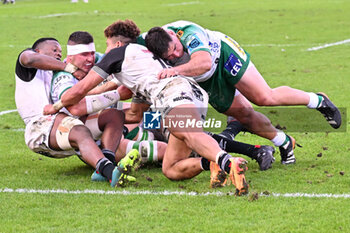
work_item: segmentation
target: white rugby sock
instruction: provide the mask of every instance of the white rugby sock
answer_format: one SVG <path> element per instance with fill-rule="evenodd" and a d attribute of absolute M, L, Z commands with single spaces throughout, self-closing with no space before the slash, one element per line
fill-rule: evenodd
<path fill-rule="evenodd" d="M 284 132 L 280 131 L 278 131 L 276 136 L 270 141 L 273 142 L 274 145 L 278 147 L 282 145 L 285 142 L 286 138 L 286 134 Z"/>
<path fill-rule="evenodd" d="M 141 127 L 140 127 L 136 141 L 150 141 L 154 139 L 154 134 L 151 132 L 147 130 L 145 130 Z"/>
<path fill-rule="evenodd" d="M 308 93 L 310 97 L 309 103 L 308 103 L 307 107 L 313 109 L 317 108 L 319 104 L 320 100 L 319 102 L 319 96 L 317 94 L 313 93 Z"/>
<path fill-rule="evenodd" d="M 130 141 L 127 146 L 126 150 L 126 154 L 132 150 L 133 149 L 137 149 L 141 155 L 142 163 L 157 161 L 158 161 L 158 146 L 157 141 L 143 141 L 139 142 L 135 141 Z"/>

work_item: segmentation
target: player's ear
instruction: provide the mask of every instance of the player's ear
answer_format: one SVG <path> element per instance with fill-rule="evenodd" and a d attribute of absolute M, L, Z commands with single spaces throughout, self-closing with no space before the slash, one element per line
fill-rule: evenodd
<path fill-rule="evenodd" d="M 124 45 L 121 41 L 118 40 L 116 43 L 116 47 L 118 48 Z"/>
<path fill-rule="evenodd" d="M 176 33 L 174 31 L 170 30 L 166 30 L 168 34 L 174 36 L 172 35 L 176 35 Z"/>

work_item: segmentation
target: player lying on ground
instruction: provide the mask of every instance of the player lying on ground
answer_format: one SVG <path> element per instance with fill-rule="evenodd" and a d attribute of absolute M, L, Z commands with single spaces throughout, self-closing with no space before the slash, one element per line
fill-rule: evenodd
<path fill-rule="evenodd" d="M 152 28 L 145 37 L 147 47 L 158 57 L 168 60 L 179 59 L 186 51 L 190 56 L 190 60 L 186 63 L 175 67 L 165 68 L 158 74 L 158 78 L 163 78 L 181 75 L 193 77 L 209 95 L 209 103 L 218 111 L 234 117 L 246 127 L 249 131 L 272 141 L 280 150 L 282 164 L 291 164 L 296 162 L 294 151 L 295 140 L 291 137 L 273 127 L 269 119 L 262 114 L 255 111 L 249 101 L 259 106 L 278 106 L 301 105 L 316 109 L 322 113 L 333 128 L 339 128 L 341 124 L 341 114 L 335 105 L 323 94 L 310 93 L 284 86 L 271 89 L 251 61 L 250 56 L 235 40 L 219 32 L 206 29 L 192 22 L 184 21 L 177 21 L 161 27 Z"/>
<path fill-rule="evenodd" d="M 141 154 L 142 160 L 162 160 L 167 143 L 154 141 L 147 141 L 137 142 L 121 138 L 120 130 L 123 123 L 123 116 L 122 112 L 116 109 L 107 107 L 115 102 L 115 99 L 123 98 L 128 95 L 129 91 L 123 92 L 119 89 L 100 95 L 94 95 L 86 97 L 76 104 L 60 110 L 69 115 L 82 121 L 90 130 L 94 140 L 99 141 L 98 143 L 105 157 L 115 165 L 127 154 L 133 149 L 137 149 Z M 66 61 L 81 70 L 87 73 L 92 68 L 95 63 L 95 49 L 92 45 L 93 41 L 93 37 L 88 32 L 76 31 L 69 36 L 67 48 L 68 54 Z M 53 103 L 58 102 L 63 95 L 64 97 L 66 91 L 85 77 L 76 79 L 72 74 L 64 71 L 55 72 L 51 83 L 50 92 L 51 99 Z M 92 176 L 92 180 L 105 180 L 99 176 L 100 172 L 96 171 Z"/>
<path fill-rule="evenodd" d="M 74 73 L 78 78 L 86 74 L 81 71 L 77 71 L 76 67 L 70 63 L 66 64 L 60 61 L 61 57 L 61 47 L 57 40 L 53 38 L 40 38 L 33 44 L 32 48 L 25 50 L 19 54 L 16 66 L 16 89 L 15 98 L 18 111 L 26 126 L 25 133 L 25 141 L 27 146 L 34 152 L 53 158 L 62 158 L 76 154 L 75 149 L 80 151 L 82 159 L 88 163 L 111 180 L 111 185 L 114 186 L 118 183 L 120 177 L 124 177 L 118 168 L 122 167 L 124 172 L 128 166 L 133 164 L 138 158 L 138 153 L 131 152 L 117 167 L 107 160 L 102 152 L 97 146 L 92 138 L 90 130 L 79 120 L 71 117 L 63 113 L 59 113 L 44 117 L 42 108 L 47 104 L 51 103 L 49 98 L 50 94 L 50 86 L 53 74 L 51 70 L 64 70 L 70 73 Z M 115 112 L 113 117 L 123 119 L 123 115 L 119 113 Z M 121 129 L 113 136 L 117 139 L 120 137 Z M 118 121 L 117 128 L 120 128 Z"/>
<path fill-rule="evenodd" d="M 134 44 L 128 44 L 128 45 L 111 50 L 99 63 L 95 65 L 86 77 L 66 92 L 64 96 L 54 105 L 46 105 L 44 112 L 47 114 L 53 114 L 63 107 L 72 105 L 77 103 L 93 88 L 110 75 L 113 74 L 118 80 L 135 94 L 141 96 L 147 101 L 152 103 L 153 107 L 160 110 L 164 119 L 174 116 L 173 120 L 178 121 L 182 120 L 177 116 L 185 114 L 192 120 L 196 122 L 201 122 L 206 113 L 207 101 L 207 95 L 191 78 L 183 77 L 177 77 L 173 79 L 168 79 L 158 80 L 157 73 L 162 69 L 165 64 L 162 60 L 154 59 L 153 54 L 148 51 L 145 47 Z M 202 127 L 189 128 L 181 128 L 174 126 L 168 127 L 170 134 L 168 144 L 164 157 L 162 170 L 164 175 L 172 180 L 179 180 L 191 178 L 199 174 L 205 168 L 209 168 L 210 161 L 214 161 L 219 165 L 221 169 L 229 174 L 238 195 L 247 193 L 248 189 L 244 174 L 247 168 L 245 160 L 239 157 L 234 158 L 221 149 L 216 141 L 208 135 L 204 133 Z M 188 158 L 192 150 L 204 157 L 202 158 Z M 180 101 L 176 101 L 180 96 L 185 96 L 188 98 L 180 98 Z"/>
<path fill-rule="evenodd" d="M 244 154 L 258 162 L 261 170 L 266 170 L 270 168 L 274 159 L 273 155 L 274 151 L 273 147 L 267 146 L 255 146 L 229 140 L 231 136 L 226 139 L 219 135 L 211 134 L 213 138 L 219 142 L 220 146 L 223 146 L 223 149 L 235 153 Z M 140 31 L 134 22 L 130 20 L 123 21 L 119 20 L 107 27 L 104 32 L 107 39 L 108 46 L 105 53 L 107 53 L 113 48 L 125 45 L 131 41 L 135 41 L 140 32 Z M 142 120 L 142 112 L 148 108 L 148 104 L 140 98 L 134 97 L 132 103 L 132 107 L 126 111 L 126 123 L 138 122 Z M 113 79 L 105 85 L 94 88 L 95 93 L 99 93 L 105 91 L 114 89 L 120 85 L 119 80 Z M 130 133 L 135 133 L 138 129 L 143 135 L 139 134 L 138 138 L 143 137 L 149 134 L 152 136 L 149 131 L 142 130 L 137 127 L 136 129 L 131 131 Z M 167 137 L 155 138 L 158 140 L 163 140 L 167 141 Z M 134 107 L 140 105 L 143 107 Z"/>

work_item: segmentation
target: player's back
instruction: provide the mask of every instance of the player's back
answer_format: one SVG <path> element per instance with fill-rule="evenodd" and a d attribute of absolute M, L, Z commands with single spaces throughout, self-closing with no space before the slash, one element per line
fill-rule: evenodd
<path fill-rule="evenodd" d="M 160 91 L 168 81 L 166 80 L 160 80 L 156 77 L 160 71 L 168 66 L 162 60 L 155 57 L 146 47 L 136 44 L 129 44 L 125 50 L 124 59 L 121 67 L 121 71 L 114 74 L 116 78 L 135 93 L 140 93 L 140 94 L 149 98 L 156 92 Z"/>

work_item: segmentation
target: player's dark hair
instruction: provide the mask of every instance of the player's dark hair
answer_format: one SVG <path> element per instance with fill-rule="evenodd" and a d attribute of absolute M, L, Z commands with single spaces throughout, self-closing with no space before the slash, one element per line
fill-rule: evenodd
<path fill-rule="evenodd" d="M 125 43 L 131 43 L 136 42 L 137 37 L 140 35 L 140 30 L 135 23 L 131 20 L 126 19 L 125 21 L 119 20 L 110 25 L 104 30 L 104 34 L 106 38 L 117 37 L 117 39 Z"/>
<path fill-rule="evenodd" d="M 93 38 L 91 34 L 85 31 L 78 31 L 74 32 L 70 35 L 68 40 L 68 44 L 89 44 L 93 42 Z"/>
<path fill-rule="evenodd" d="M 149 30 L 145 38 L 145 43 L 147 48 L 155 55 L 163 59 L 163 55 L 168 51 L 169 46 L 169 42 L 173 41 L 172 40 L 170 36 L 163 28 L 159 27 L 154 27 Z"/>
<path fill-rule="evenodd" d="M 58 42 L 58 40 L 54 38 L 50 37 L 44 37 L 42 38 L 41 38 L 35 41 L 33 45 L 32 44 L 32 48 L 33 50 L 37 49 L 40 44 L 46 41 L 54 41 Z"/>

